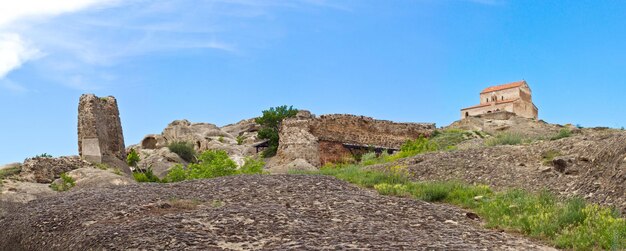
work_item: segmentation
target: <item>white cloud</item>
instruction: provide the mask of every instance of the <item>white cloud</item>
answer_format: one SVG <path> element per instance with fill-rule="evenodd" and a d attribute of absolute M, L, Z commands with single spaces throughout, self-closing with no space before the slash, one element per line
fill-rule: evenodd
<path fill-rule="evenodd" d="M 26 62 L 41 57 L 43 54 L 39 49 L 19 32 L 20 22 L 33 19 L 39 20 L 69 12 L 77 11 L 98 4 L 108 3 L 113 1 L 93 0 L 58 0 L 52 1 L 30 0 L 0 0 L 0 80 L 5 78 L 11 71 L 16 69 Z M 24 91 L 25 88 L 11 81 L 7 80 L 0 86 L 13 91 Z"/>
<path fill-rule="evenodd" d="M 22 38 L 19 34 L 11 33 L 0 33 L 0 79 L 4 78 L 10 71 L 21 66 L 25 62 L 38 57 L 42 54 L 35 48 L 34 48 Z"/>

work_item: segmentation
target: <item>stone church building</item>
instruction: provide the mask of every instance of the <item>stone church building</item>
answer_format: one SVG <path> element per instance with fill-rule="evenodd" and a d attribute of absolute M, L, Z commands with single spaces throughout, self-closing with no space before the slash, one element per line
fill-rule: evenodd
<path fill-rule="evenodd" d="M 473 106 L 461 109 L 461 117 L 464 118 L 471 116 L 479 116 L 485 114 L 503 111 L 514 113 L 518 116 L 534 119 L 538 119 L 538 108 L 532 103 L 532 92 L 525 80 L 511 83 L 489 87 L 483 90 L 480 94 L 480 104 Z"/>

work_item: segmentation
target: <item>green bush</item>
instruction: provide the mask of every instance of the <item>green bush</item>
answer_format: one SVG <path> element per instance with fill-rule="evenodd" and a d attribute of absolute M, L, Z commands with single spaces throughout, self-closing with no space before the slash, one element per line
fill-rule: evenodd
<path fill-rule="evenodd" d="M 50 188 L 54 190 L 59 192 L 66 191 L 75 186 L 76 184 L 74 179 L 65 173 L 60 174 L 61 182 L 59 183 L 54 182 L 50 184 Z"/>
<path fill-rule="evenodd" d="M 37 155 L 33 158 L 52 158 L 53 156 L 49 154 L 45 153 Z"/>
<path fill-rule="evenodd" d="M 549 139 L 552 140 L 556 140 L 568 137 L 570 137 L 572 134 L 571 130 L 567 128 L 562 128 L 557 135 L 554 136 Z"/>
<path fill-rule="evenodd" d="M 196 153 L 194 149 L 194 147 L 192 143 L 186 142 L 173 142 L 168 145 L 169 150 L 174 153 L 175 153 L 184 160 L 188 162 L 194 162 Z"/>
<path fill-rule="evenodd" d="M 238 171 L 242 174 L 261 174 L 264 172 L 263 169 L 265 165 L 265 163 L 262 159 L 256 158 L 251 158 L 249 157 L 245 159 L 245 164 Z"/>
<path fill-rule="evenodd" d="M 143 171 L 134 172 L 133 174 L 133 178 L 138 182 L 161 182 L 161 180 L 155 175 L 154 174 L 151 168 L 148 168 L 148 169 L 142 172 Z"/>
<path fill-rule="evenodd" d="M 140 157 L 139 156 L 135 150 L 136 149 L 131 149 L 131 150 L 127 156 L 127 164 L 132 167 L 136 167 L 137 163 L 140 161 Z"/>
<path fill-rule="evenodd" d="M 255 122 L 259 124 L 261 128 L 258 132 L 259 139 L 265 139 L 269 140 L 269 147 L 262 153 L 263 157 L 271 157 L 275 155 L 278 147 L 279 139 L 279 127 L 282 120 L 286 118 L 293 117 L 299 112 L 291 106 L 282 105 L 284 106 L 273 107 L 267 110 L 264 110 L 262 116 L 255 119 Z"/>
<path fill-rule="evenodd" d="M 455 149 L 457 144 L 472 138 L 475 137 L 473 132 L 459 129 L 447 129 L 445 130 L 436 130 L 431 137 L 431 141 L 435 143 L 439 150 L 450 150 Z M 480 137 L 485 137 L 479 132 L 475 133 Z"/>
<path fill-rule="evenodd" d="M 490 138 L 485 141 L 486 146 L 508 145 L 517 145 L 522 143 L 524 138 L 520 135 L 515 133 L 502 133 L 495 136 L 497 137 Z"/>

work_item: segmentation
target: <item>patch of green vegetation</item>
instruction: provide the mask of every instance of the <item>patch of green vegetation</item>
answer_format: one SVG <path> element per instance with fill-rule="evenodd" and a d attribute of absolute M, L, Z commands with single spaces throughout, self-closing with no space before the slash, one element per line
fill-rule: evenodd
<path fill-rule="evenodd" d="M 60 176 L 61 180 L 60 183 L 52 182 L 54 183 L 50 184 L 50 188 L 55 191 L 60 192 L 66 191 L 70 189 L 76 185 L 75 180 L 71 177 L 65 173 L 62 173 Z"/>
<path fill-rule="evenodd" d="M 284 106 L 273 107 L 267 110 L 262 111 L 263 115 L 255 119 L 255 122 L 259 124 L 261 128 L 258 132 L 259 139 L 265 139 L 269 140 L 269 145 L 267 149 L 263 151 L 262 156 L 266 158 L 271 157 L 275 155 L 278 148 L 279 138 L 279 127 L 282 120 L 286 118 L 293 117 L 298 113 L 298 110 L 293 108 L 293 106 L 289 106 L 283 105 Z"/>
<path fill-rule="evenodd" d="M 266 163 L 261 159 L 259 158 L 253 158 L 247 157 L 244 164 L 238 171 L 242 174 L 260 174 L 265 172 L 263 170 Z"/>
<path fill-rule="evenodd" d="M 562 128 L 557 135 L 555 135 L 549 139 L 552 140 L 556 140 L 569 137 L 572 135 L 572 131 L 570 129 L 566 128 Z"/>
<path fill-rule="evenodd" d="M 37 155 L 33 158 L 53 158 L 53 156 L 49 154 L 45 153 Z"/>
<path fill-rule="evenodd" d="M 489 146 L 506 145 L 518 145 L 523 143 L 524 139 L 525 138 L 521 135 L 516 133 L 503 133 L 499 134 L 494 137 L 490 138 L 485 141 L 485 145 Z"/>
<path fill-rule="evenodd" d="M 401 146 L 400 150 L 397 154 L 391 155 L 387 158 L 390 162 L 398 159 L 403 158 L 414 156 L 422 153 L 435 151 L 439 150 L 439 146 L 434 142 L 433 142 L 427 138 L 421 136 L 414 140 L 410 140 Z"/>
<path fill-rule="evenodd" d="M 173 142 L 168 145 L 168 149 L 172 152 L 175 153 L 184 160 L 188 162 L 194 162 L 196 158 L 195 156 L 196 154 L 194 147 L 192 143 L 179 141 L 180 142 Z"/>
<path fill-rule="evenodd" d="M 126 160 L 128 165 L 132 167 L 136 167 L 138 162 L 140 161 L 140 157 L 139 156 L 135 150 L 136 149 L 131 149 L 128 155 L 127 156 Z"/>
<path fill-rule="evenodd" d="M 237 145 L 242 145 L 244 143 L 245 139 L 246 138 L 242 135 L 240 135 L 236 137 Z"/>
<path fill-rule="evenodd" d="M 103 163 L 97 163 L 95 164 L 96 168 L 103 170 L 108 170 L 110 168 L 107 164 Z"/>
<path fill-rule="evenodd" d="M 522 233 L 535 238 L 548 241 L 559 248 L 579 250 L 604 249 L 621 250 L 626 248 L 626 219 L 620 217 L 616 211 L 611 209 L 592 204 L 587 204 L 582 198 L 573 198 L 562 201 L 549 192 L 531 193 L 521 190 L 511 190 L 499 192 L 492 191 L 488 186 L 480 185 L 468 185 L 458 182 L 415 182 L 408 179 L 406 168 L 402 166 L 396 166 L 380 171 L 369 170 L 357 165 L 337 165 L 324 167 L 317 172 L 291 172 L 298 174 L 308 174 L 329 175 L 368 188 L 373 188 L 381 194 L 386 195 L 409 197 L 434 202 L 444 202 L 471 209 L 484 219 L 488 228 L 497 228 Z"/>
<path fill-rule="evenodd" d="M 220 143 L 224 143 L 225 141 L 223 136 L 219 136 L 218 140 Z"/>
<path fill-rule="evenodd" d="M 462 142 L 475 137 L 474 134 L 481 138 L 486 137 L 483 133 L 479 131 L 469 131 L 458 129 L 447 129 L 445 130 L 436 130 L 431 137 L 431 141 L 435 143 L 439 150 L 454 150 L 458 144 Z"/>
<path fill-rule="evenodd" d="M 265 163 L 262 160 L 250 158 L 246 159 L 246 163 L 239 169 L 237 169 L 237 164 L 229 158 L 227 152 L 220 150 L 209 150 L 202 153 L 198 158 L 198 163 L 194 163 L 190 164 L 186 167 L 179 165 L 174 166 L 168 173 L 164 179 L 160 180 L 152 174 L 151 169 L 149 169 L 144 173 L 145 177 L 141 174 L 134 174 L 137 181 L 144 182 L 178 182 L 186 180 L 203 179 L 242 174 L 262 174 Z"/>
<path fill-rule="evenodd" d="M 224 206 L 225 203 L 219 200 L 213 200 L 211 203 L 211 207 L 216 208 L 218 208 Z"/>
<path fill-rule="evenodd" d="M 141 171 L 133 172 L 133 178 L 138 182 L 162 182 L 162 180 L 160 179 L 153 173 L 152 168 L 148 168 L 144 171 Z"/>
<path fill-rule="evenodd" d="M 12 176 L 17 175 L 22 171 L 22 167 L 21 166 L 18 166 L 9 168 L 1 169 L 0 170 L 0 180 L 2 180 L 8 177 Z"/>
<path fill-rule="evenodd" d="M 551 165 L 554 158 L 561 155 L 561 154 L 559 151 L 555 150 L 550 150 L 545 152 L 541 155 L 541 156 L 543 160 L 543 162 L 542 160 L 543 165 Z"/>
<path fill-rule="evenodd" d="M 116 169 L 113 169 L 113 173 L 120 176 L 124 176 L 123 175 L 122 171 L 118 168 L 114 168 Z"/>

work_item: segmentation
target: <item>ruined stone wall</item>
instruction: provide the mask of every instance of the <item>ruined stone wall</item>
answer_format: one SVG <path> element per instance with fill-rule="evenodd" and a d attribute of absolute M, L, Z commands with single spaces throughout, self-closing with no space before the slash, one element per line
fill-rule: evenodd
<path fill-rule="evenodd" d="M 277 156 L 270 161 L 269 166 L 276 166 L 285 165 L 298 159 L 302 159 L 314 166 L 318 167 L 325 163 L 341 161 L 347 156 L 351 155 L 350 151 L 343 146 L 343 144 L 351 144 L 365 146 L 373 146 L 387 148 L 398 148 L 408 140 L 417 138 L 421 136 L 429 136 L 436 128 L 434 123 L 395 123 L 390 121 L 378 120 L 369 117 L 339 114 L 333 115 L 324 115 L 317 118 L 313 115 L 301 116 L 284 120 L 281 125 L 280 132 L 280 139 Z"/>
<path fill-rule="evenodd" d="M 369 145 L 390 148 L 398 148 L 409 139 L 414 139 L 420 136 L 428 136 L 436 129 L 434 124 L 430 123 L 395 123 L 391 121 L 381 120 L 376 120 L 370 117 L 338 114 L 332 115 L 324 115 L 311 120 L 309 127 L 312 134 L 324 141 L 347 143 L 367 146 Z"/>
<path fill-rule="evenodd" d="M 85 94 L 80 97 L 78 112 L 78 143 L 79 153 L 82 158 L 91 162 L 100 163 L 109 163 L 118 166 L 116 162 L 122 161 L 126 159 L 125 147 L 118 107 L 116 99 L 112 96 L 100 98 L 92 94 Z"/>

